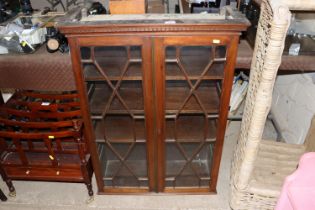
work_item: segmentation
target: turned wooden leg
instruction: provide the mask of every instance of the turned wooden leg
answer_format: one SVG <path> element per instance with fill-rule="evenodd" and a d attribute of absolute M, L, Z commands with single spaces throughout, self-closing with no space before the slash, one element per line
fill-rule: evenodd
<path fill-rule="evenodd" d="M 94 194 L 92 187 L 91 181 L 90 183 L 86 183 L 86 188 L 87 186 L 89 196 L 92 197 Z"/>
<path fill-rule="evenodd" d="M 12 182 L 11 179 L 8 179 L 5 181 L 9 189 L 10 193 L 9 195 L 11 196 L 15 196 L 16 194 L 16 192 Z"/>
<path fill-rule="evenodd" d="M 11 179 L 8 179 L 4 180 L 6 183 L 8 187 L 10 192 L 9 195 L 11 197 L 15 197 L 16 196 L 16 192 L 12 182 Z"/>
<path fill-rule="evenodd" d="M 2 177 L 2 178 L 5 182 L 7 185 L 9 189 L 10 193 L 9 195 L 13 197 L 16 195 L 16 192 L 11 179 L 8 178 L 8 177 L 2 168 L 0 166 L 0 173 Z"/>
<path fill-rule="evenodd" d="M 4 101 L 1 90 L 0 91 L 0 105 L 3 105 L 4 103 Z"/>
<path fill-rule="evenodd" d="M 86 201 L 87 204 L 91 203 L 92 201 L 93 203 L 94 197 L 94 193 L 92 188 L 91 177 L 90 173 L 89 173 L 87 165 L 86 164 L 82 166 L 81 165 L 82 175 L 83 173 L 84 182 L 87 188 L 89 197 Z"/>
<path fill-rule="evenodd" d="M 93 193 L 91 176 L 93 172 L 91 167 L 90 166 L 90 162 L 87 162 L 81 165 L 81 169 L 85 185 L 86 185 L 88 192 L 89 196 L 92 197 L 93 197 L 94 193 Z"/>
<path fill-rule="evenodd" d="M 90 175 L 89 177 L 88 172 L 86 168 L 82 171 L 84 171 L 83 174 L 84 182 L 86 186 L 88 191 L 88 195 L 91 197 L 93 197 L 94 193 L 93 192 L 91 180 Z"/>
<path fill-rule="evenodd" d="M 3 201 L 7 201 L 7 198 L 1 189 L 0 190 L 0 200 Z"/>

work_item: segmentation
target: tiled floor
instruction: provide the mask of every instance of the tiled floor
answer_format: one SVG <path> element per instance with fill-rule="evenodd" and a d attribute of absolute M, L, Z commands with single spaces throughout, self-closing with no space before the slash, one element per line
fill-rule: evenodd
<path fill-rule="evenodd" d="M 230 168 L 233 151 L 239 131 L 240 126 L 240 122 L 231 122 L 228 127 L 226 135 L 220 171 L 217 189 L 217 195 L 180 195 L 160 194 L 138 195 L 96 195 L 94 201 L 89 204 L 84 203 L 88 197 L 85 185 L 81 184 L 44 182 L 34 182 L 14 181 L 17 193 L 16 198 L 11 198 L 6 202 L 0 203 L 0 210 L 26 210 L 30 209 L 35 210 L 48 210 L 52 209 L 61 210 L 87 210 L 91 209 L 100 210 L 226 210 L 230 209 L 228 204 L 229 198 L 229 184 Z M 0 180 L 0 186 L 7 195 L 8 192 L 7 187 Z M 94 182 L 94 189 L 96 192 L 96 187 Z"/>

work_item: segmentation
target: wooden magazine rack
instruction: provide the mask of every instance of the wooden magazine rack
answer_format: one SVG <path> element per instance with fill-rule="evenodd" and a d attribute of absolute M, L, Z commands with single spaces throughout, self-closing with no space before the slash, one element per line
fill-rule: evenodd
<path fill-rule="evenodd" d="M 11 197 L 15 195 L 15 189 L 11 180 L 29 180 L 52 181 L 75 182 L 82 182 L 86 184 L 89 196 L 93 196 L 91 181 L 91 177 L 93 172 L 89 154 L 83 133 L 83 123 L 81 119 L 81 112 L 77 93 L 73 92 L 61 93 L 43 93 L 31 91 L 18 91 L 4 104 L 0 108 L 0 146 L 1 150 L 0 163 L 0 172 L 3 179 L 9 187 Z"/>

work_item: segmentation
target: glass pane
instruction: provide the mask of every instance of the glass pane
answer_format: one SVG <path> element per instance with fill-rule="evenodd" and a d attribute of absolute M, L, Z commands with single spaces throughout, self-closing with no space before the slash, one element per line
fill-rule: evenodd
<path fill-rule="evenodd" d="M 220 101 L 221 92 L 222 86 L 221 87 L 222 82 L 219 80 L 201 80 L 199 84 L 196 88 L 194 94 L 195 92 L 196 97 L 198 97 L 206 113 L 211 114 L 218 113 Z"/>
<path fill-rule="evenodd" d="M 109 144 L 99 144 L 99 149 L 100 159 L 102 167 L 102 171 L 105 173 L 103 178 L 105 186 L 110 187 L 146 187 L 148 184 L 148 179 L 146 167 L 146 151 L 145 144 L 140 144 L 113 143 Z"/>
<path fill-rule="evenodd" d="M 166 99 L 165 103 L 166 107 L 166 113 L 170 114 L 175 113 L 179 110 L 183 113 L 198 113 L 202 112 L 213 113 L 218 113 L 220 99 L 221 85 L 221 81 L 201 80 L 196 87 L 193 87 L 196 81 L 192 80 L 191 82 L 192 86 L 191 87 L 187 81 L 173 80 L 167 80 L 166 83 Z"/>
<path fill-rule="evenodd" d="M 174 188 L 179 187 L 208 187 L 210 183 L 211 164 L 213 152 L 213 144 L 211 143 L 198 144 L 194 143 L 166 143 L 166 177 L 165 179 L 166 187 L 170 187 Z"/>
<path fill-rule="evenodd" d="M 175 141 L 180 142 L 199 142 L 206 141 L 211 142 L 215 141 L 216 135 L 217 122 L 217 118 L 213 118 L 207 117 L 201 114 L 179 114 L 177 118 L 173 118 L 169 117 L 166 121 L 166 142 L 173 142 Z"/>
<path fill-rule="evenodd" d="M 209 188 L 213 148 L 216 139 L 217 121 L 219 113 L 222 80 L 223 80 L 226 56 L 226 46 L 167 46 L 165 50 L 166 56 L 165 60 L 166 72 L 165 91 L 166 137 L 165 141 L 166 147 L 166 163 L 165 186 L 171 188 Z"/>
<path fill-rule="evenodd" d="M 226 58 L 226 46 L 169 46 L 166 49 L 166 58 L 165 62 L 166 70 L 166 79 L 184 79 L 188 77 L 192 79 L 199 79 L 200 77 L 207 78 L 211 78 L 216 77 L 218 80 L 223 78 L 224 67 Z"/>
<path fill-rule="evenodd" d="M 130 187 L 139 188 L 148 187 L 148 182 L 146 152 L 146 140 L 145 125 L 144 104 L 142 80 L 142 55 L 140 46 L 115 46 L 101 47 L 98 46 L 94 47 L 81 47 L 81 53 L 82 63 L 87 86 L 90 108 L 94 125 L 96 139 L 105 188 Z"/>
<path fill-rule="evenodd" d="M 133 120 L 130 116 L 122 115 L 107 115 L 101 120 L 95 120 L 95 128 L 96 140 L 99 142 L 103 142 L 107 141 L 112 142 L 145 142 L 145 123 L 144 119 L 139 119 Z"/>
<path fill-rule="evenodd" d="M 89 76 L 93 76 L 100 75 L 98 76 L 108 77 L 108 79 L 117 79 L 121 77 L 136 76 L 141 76 L 141 65 L 142 61 L 141 54 L 141 46 L 115 46 L 101 47 L 97 47 L 81 47 L 81 60 L 86 78 L 88 80 L 92 80 Z M 104 78 L 97 78 L 100 79 L 106 79 Z"/>
<path fill-rule="evenodd" d="M 97 63 L 108 76 L 120 76 L 123 72 L 125 66 L 128 60 L 126 48 L 122 47 L 118 46 L 120 47 L 95 47 L 94 51 L 95 55 L 95 60 Z"/>
<path fill-rule="evenodd" d="M 188 75 L 191 76 L 199 76 L 205 71 L 207 71 L 206 67 L 208 66 L 213 59 L 213 55 L 212 48 L 211 46 L 187 46 L 189 47 L 184 47 L 180 48 L 180 56 L 179 58 Z"/>

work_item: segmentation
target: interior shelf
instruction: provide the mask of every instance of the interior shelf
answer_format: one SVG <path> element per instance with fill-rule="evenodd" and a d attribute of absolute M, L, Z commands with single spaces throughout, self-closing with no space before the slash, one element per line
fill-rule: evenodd
<path fill-rule="evenodd" d="M 142 143 L 146 142 L 145 131 L 145 120 L 135 120 L 133 121 L 131 117 L 127 116 L 120 115 L 120 116 L 111 115 L 105 117 L 104 120 L 95 120 L 94 123 L 95 134 L 96 138 L 96 142 L 101 143 L 105 143 L 105 137 L 108 142 L 125 143 L 131 143 L 133 142 Z M 209 142 L 214 142 L 216 137 L 216 120 L 214 119 L 208 120 L 208 125 L 206 126 L 206 121 L 203 115 L 193 116 L 186 115 L 184 116 L 179 116 L 176 122 L 176 126 L 174 120 L 166 120 L 166 142 L 200 142 L 204 141 Z M 205 136 L 205 129 L 208 132 Z"/>
<path fill-rule="evenodd" d="M 217 127 L 215 119 L 207 119 L 207 121 L 203 115 L 180 115 L 176 121 L 171 119 L 166 120 L 166 137 L 165 142 L 200 142 L 204 141 L 209 142 L 214 142 L 216 137 L 216 131 Z"/>
<path fill-rule="evenodd" d="M 141 63 L 132 63 L 125 74 L 121 77 L 122 71 L 117 67 L 112 66 L 106 68 L 106 76 L 108 80 L 112 81 L 123 80 L 127 81 L 142 80 L 143 78 L 142 76 Z M 170 59 L 166 61 L 166 80 L 185 80 L 186 78 L 182 72 L 179 68 L 175 60 Z M 204 80 L 223 80 L 223 75 L 224 63 L 223 62 L 219 63 L 214 63 L 207 73 L 201 78 Z M 106 78 L 102 75 L 101 75 L 93 64 L 85 64 L 84 67 L 85 79 L 87 82 L 106 81 Z M 201 69 L 206 67 L 194 62 L 190 63 L 188 62 L 185 66 L 185 70 L 189 79 L 192 80 L 196 80 L 200 78 L 200 74 L 202 73 Z"/>
<path fill-rule="evenodd" d="M 222 50 L 217 50 L 215 57 L 211 57 L 211 49 L 199 47 L 187 47 L 181 48 L 180 56 L 176 59 L 174 47 L 167 47 L 166 51 L 167 57 L 165 60 L 166 80 L 186 80 L 185 73 L 191 81 L 199 79 L 206 67 L 209 67 L 206 74 L 201 78 L 205 80 L 223 80 L 224 74 L 223 75 L 226 60 L 225 55 L 225 48 Z M 81 59 L 84 67 L 84 73 L 86 81 L 90 82 L 97 81 L 106 81 L 106 76 L 108 80 L 114 81 L 121 80 L 131 81 L 134 80 L 142 80 L 142 59 L 139 52 L 133 57 L 127 58 L 126 50 L 122 47 L 114 48 L 111 47 L 107 48 L 100 48 L 95 55 L 95 63 L 90 59 Z M 98 71 L 102 71 L 105 75 L 103 75 Z M 96 64 L 100 67 L 100 69 L 97 69 Z M 126 67 L 126 71 L 124 74 L 123 71 Z M 108 50 L 112 49 L 111 52 Z M 137 52 L 140 48 L 136 50 Z M 212 58 L 213 64 L 211 61 Z M 182 69 L 181 71 L 180 65 Z"/>
<path fill-rule="evenodd" d="M 143 92 L 140 81 L 136 83 L 130 82 L 125 82 L 127 83 L 122 83 L 118 91 L 119 94 L 123 100 L 123 101 L 127 106 L 127 110 L 118 98 L 116 94 L 114 98 L 113 97 L 113 101 L 108 105 L 110 106 L 106 113 L 109 114 L 129 114 L 128 109 L 132 114 L 144 114 Z M 92 94 L 90 101 L 90 107 L 92 115 L 99 115 L 103 113 L 106 106 L 112 94 L 113 90 L 105 83 L 99 83 L 94 85 L 95 87 L 91 94 Z"/>
<path fill-rule="evenodd" d="M 116 142 L 125 143 L 136 142 L 140 143 L 142 142 L 146 142 L 145 133 L 145 129 L 144 120 L 135 120 L 134 122 L 130 116 L 125 116 L 121 115 L 119 116 L 115 115 L 106 116 L 103 120 L 95 120 L 94 122 L 95 126 L 95 130 L 96 142 L 101 143 L 105 143 L 105 139 L 110 142 Z"/>
<path fill-rule="evenodd" d="M 188 46 L 184 47 L 172 46 L 168 46 L 166 49 L 166 56 L 165 60 L 166 68 L 166 80 L 172 79 L 173 80 L 183 80 L 187 77 L 191 80 L 196 80 L 200 78 L 204 80 L 222 80 L 224 76 L 224 70 L 226 58 L 225 47 L 221 46 L 215 48 L 208 46 Z"/>
<path fill-rule="evenodd" d="M 223 79 L 224 62 L 220 62 L 214 63 L 212 65 L 209 69 L 204 76 L 201 77 L 201 75 L 205 68 L 207 64 L 204 64 L 200 62 L 198 62 L 192 59 L 185 59 L 182 64 L 184 68 L 184 70 L 190 80 L 196 80 L 200 78 L 200 76 L 203 80 L 221 80 Z M 166 80 L 185 80 L 186 78 L 183 71 L 180 68 L 176 60 L 177 59 L 167 59 L 166 62 Z"/>
<path fill-rule="evenodd" d="M 123 66 L 121 66 L 117 63 L 111 64 L 113 65 L 106 66 L 105 71 L 104 71 L 109 80 L 114 81 L 120 80 L 120 79 L 128 81 L 138 80 L 142 80 L 142 69 L 141 63 L 135 62 L 130 64 L 129 65 L 128 69 L 124 75 L 122 77 L 122 70 Z M 87 82 L 98 81 L 106 81 L 106 79 L 97 69 L 94 64 L 85 64 L 84 67 L 84 71 L 85 79 Z M 114 57 L 112 61 L 116 61 Z M 118 61 L 119 59 L 120 58 L 116 58 Z"/>
<path fill-rule="evenodd" d="M 90 108 L 93 116 L 98 116 L 104 113 L 107 104 L 109 107 L 105 114 L 123 114 L 144 115 L 144 106 L 143 91 L 141 85 L 131 84 L 119 87 L 118 93 L 127 107 L 125 107 L 115 94 L 112 103 L 108 104 L 108 102 L 113 91 L 106 83 L 97 83 L 91 93 Z M 215 114 L 219 112 L 219 106 L 220 100 L 218 94 L 217 88 L 213 83 L 209 86 L 200 86 L 195 92 L 205 110 L 202 109 L 195 96 L 191 96 L 187 103 L 183 106 L 184 101 L 187 96 L 189 96 L 191 90 L 188 87 L 186 82 L 185 86 L 177 86 L 173 84 L 169 84 L 166 88 L 165 112 L 167 115 L 178 114 L 179 109 L 181 114 L 190 113 L 200 113 Z"/>
<path fill-rule="evenodd" d="M 219 113 L 219 108 L 220 98 L 218 94 L 218 90 L 215 81 L 207 81 L 209 82 L 204 81 L 200 84 L 194 92 L 196 95 L 191 95 L 187 102 L 184 104 L 185 100 L 191 93 L 191 89 L 186 81 L 179 82 L 166 82 L 165 105 L 165 110 L 166 114 L 176 114 L 179 110 L 181 114 L 190 113 L 196 114 L 199 113 Z M 200 99 L 201 106 L 197 99 L 196 96 Z M 205 110 L 201 107 L 203 106 Z"/>

